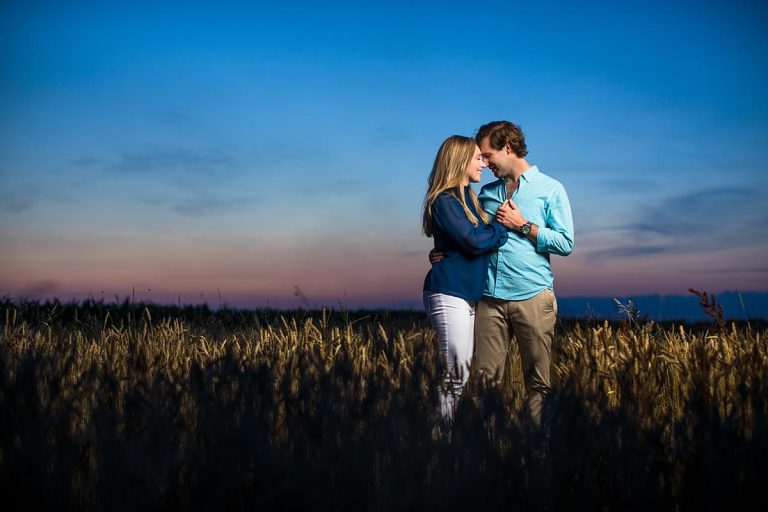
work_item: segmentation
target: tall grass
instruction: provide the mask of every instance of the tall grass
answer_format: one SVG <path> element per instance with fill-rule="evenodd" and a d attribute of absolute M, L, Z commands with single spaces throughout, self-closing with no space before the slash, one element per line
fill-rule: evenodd
<path fill-rule="evenodd" d="M 426 319 L 420 314 L 381 312 L 297 312 L 210 310 L 206 307 L 167 307 L 133 304 L 12 302 L 2 301 L 0 354 L 0 484 L 7 501 L 18 497 L 30 506 L 64 509 L 314 509 L 319 510 L 468 509 L 548 506 L 553 509 L 720 509 L 743 505 L 752 498 L 768 504 L 760 485 L 768 478 L 768 343 L 765 329 L 735 324 L 726 330 L 669 325 L 560 324 L 554 346 L 554 387 L 546 411 L 549 450 L 543 466 L 532 462 L 525 422 L 521 419 L 523 384 L 514 344 L 508 361 L 507 378 L 501 390 L 471 386 L 460 404 L 451 436 L 440 435 L 435 346 Z"/>

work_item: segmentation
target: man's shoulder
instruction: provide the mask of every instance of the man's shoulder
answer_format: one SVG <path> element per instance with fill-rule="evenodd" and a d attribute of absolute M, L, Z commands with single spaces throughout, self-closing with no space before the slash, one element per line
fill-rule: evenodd
<path fill-rule="evenodd" d="M 540 184 L 545 186 L 552 190 L 565 191 L 563 184 L 558 180 L 547 174 L 539 170 L 537 177 L 537 180 Z"/>

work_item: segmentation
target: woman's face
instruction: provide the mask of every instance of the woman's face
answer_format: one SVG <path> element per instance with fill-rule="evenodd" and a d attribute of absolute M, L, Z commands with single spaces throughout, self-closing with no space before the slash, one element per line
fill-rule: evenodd
<path fill-rule="evenodd" d="M 479 147 L 475 146 L 474 153 L 465 171 L 466 177 L 465 184 L 480 182 L 481 178 L 482 170 L 486 165 L 485 161 L 481 154 Z"/>

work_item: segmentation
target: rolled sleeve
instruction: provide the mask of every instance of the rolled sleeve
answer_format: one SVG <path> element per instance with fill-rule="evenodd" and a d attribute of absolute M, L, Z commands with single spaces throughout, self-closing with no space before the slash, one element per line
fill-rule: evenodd
<path fill-rule="evenodd" d="M 572 252 L 574 247 L 574 227 L 570 204 L 566 193 L 562 186 L 558 186 L 554 191 L 550 199 L 546 215 L 546 226 L 539 226 L 536 249 L 540 253 L 548 253 L 566 256 Z"/>

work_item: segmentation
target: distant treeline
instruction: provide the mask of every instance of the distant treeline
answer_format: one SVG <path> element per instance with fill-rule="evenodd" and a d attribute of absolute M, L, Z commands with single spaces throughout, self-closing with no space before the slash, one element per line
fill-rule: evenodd
<path fill-rule="evenodd" d="M 620 319 L 625 316 L 616 302 L 626 305 L 631 302 L 635 307 L 640 315 L 654 321 L 711 322 L 715 320 L 702 308 L 700 296 L 692 294 L 687 295 L 657 295 L 606 297 L 572 297 L 558 298 L 559 314 L 563 317 L 582 319 Z M 741 321 L 768 320 L 768 292 L 725 292 L 714 295 L 717 305 L 722 306 L 723 318 L 728 321 Z"/>
<path fill-rule="evenodd" d="M 4 321 L 5 312 L 13 310 L 25 320 L 31 322 L 44 322 L 49 325 L 88 325 L 101 328 L 138 321 L 142 319 L 179 319 L 190 325 L 210 329 L 230 329 L 248 326 L 256 327 L 274 322 L 280 317 L 288 316 L 316 320 L 324 316 L 334 323 L 352 323 L 365 325 L 382 323 L 400 328 L 430 325 L 423 311 L 410 309 L 353 309 L 333 308 L 311 309 L 298 308 L 288 309 L 264 308 L 251 309 L 226 306 L 212 306 L 208 304 L 163 304 L 125 299 L 121 302 L 107 302 L 102 299 L 87 299 L 80 301 L 62 301 L 57 299 L 37 300 L 13 299 L 5 295 L 0 300 L 0 322 Z M 558 326 L 566 330 L 577 324 L 594 326 L 607 322 L 614 326 L 624 323 L 642 323 L 653 322 L 661 326 L 671 326 L 683 323 L 695 329 L 711 329 L 716 321 L 704 312 L 696 297 L 669 297 L 648 296 L 622 299 L 604 298 L 559 298 Z M 768 315 L 742 318 L 738 315 L 728 315 L 729 306 L 736 295 L 725 294 L 725 320 L 758 329 L 765 325 Z M 677 315 L 655 315 L 650 313 L 651 305 L 666 301 L 671 307 L 679 300 L 686 304 L 686 309 Z M 634 310 L 623 307 L 632 304 Z M 746 299 L 753 300 L 752 295 L 746 295 Z M 752 294 L 759 297 L 766 294 Z"/>

